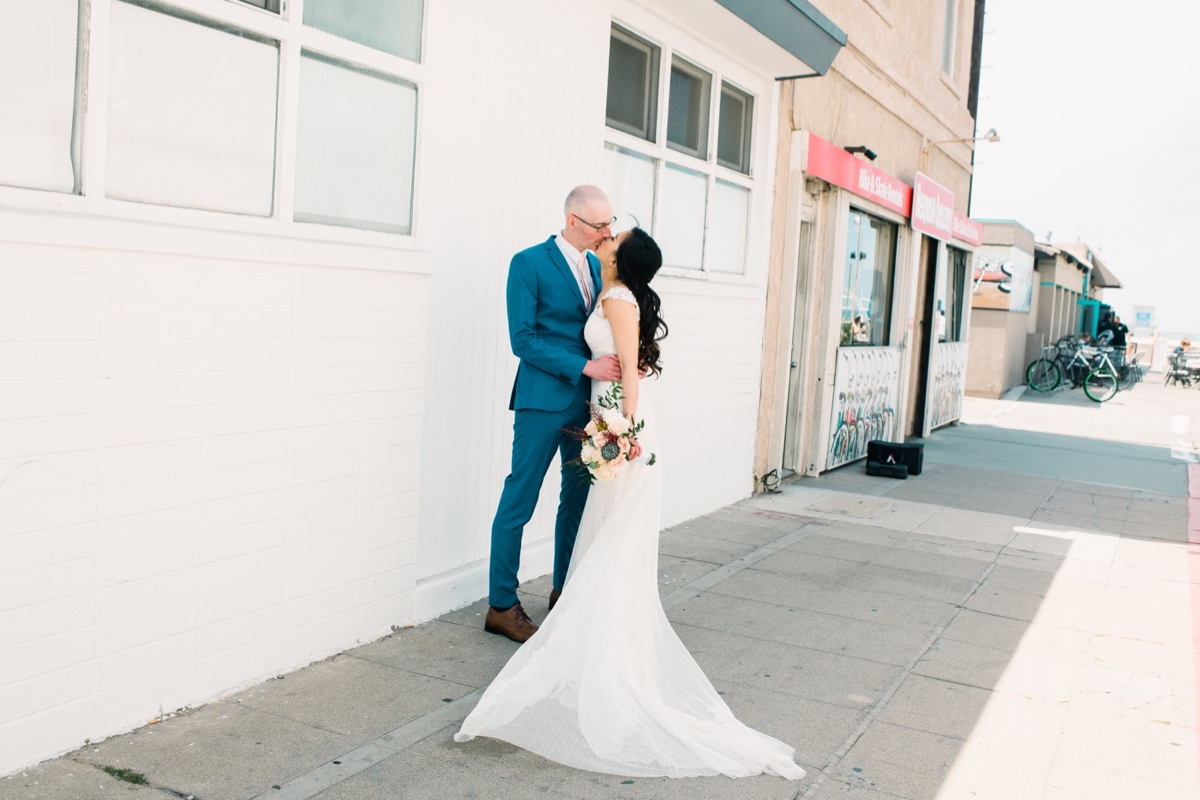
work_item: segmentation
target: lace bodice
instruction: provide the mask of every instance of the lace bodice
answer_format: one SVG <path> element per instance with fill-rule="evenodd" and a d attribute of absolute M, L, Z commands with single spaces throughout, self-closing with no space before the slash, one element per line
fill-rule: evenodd
<path fill-rule="evenodd" d="M 593 312 L 586 322 L 584 331 L 585 339 L 594 358 L 616 352 L 614 339 L 610 323 L 604 315 L 602 300 L 609 298 L 620 299 L 633 305 L 637 311 L 640 319 L 640 308 L 634 295 L 626 286 L 612 286 L 601 294 L 596 303 Z"/>

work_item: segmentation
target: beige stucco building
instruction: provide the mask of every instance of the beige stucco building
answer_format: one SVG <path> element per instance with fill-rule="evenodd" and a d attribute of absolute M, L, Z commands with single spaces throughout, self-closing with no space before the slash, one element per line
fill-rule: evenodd
<path fill-rule="evenodd" d="M 755 472 L 768 486 L 780 475 L 817 473 L 863 457 L 868 439 L 904 440 L 905 436 L 920 436 L 957 419 L 965 381 L 968 265 L 983 232 L 967 219 L 973 152 L 978 137 L 975 117 L 983 2 L 931 0 L 902 4 L 885 0 L 837 0 L 820 4 L 822 11 L 850 36 L 828 74 L 819 80 L 798 79 L 782 86 L 775 201 Z"/>
<path fill-rule="evenodd" d="M 1032 313 L 1037 294 L 1034 284 L 1035 235 L 1019 223 L 1011 221 L 984 221 L 984 244 L 977 252 L 972 271 L 970 338 L 966 393 L 976 396 L 998 398 L 1010 389 L 1023 383 L 1028 348 L 1032 342 L 1037 348 L 1037 316 Z"/>
<path fill-rule="evenodd" d="M 1108 307 L 1103 300 L 1104 290 L 1122 285 L 1087 242 L 1036 242 L 1032 232 L 1014 221 L 984 221 L 984 245 L 976 253 L 971 291 L 970 344 L 966 390 L 971 395 L 995 398 L 1026 382 L 1026 367 L 1041 354 L 1041 347 L 1054 343 L 1064 336 L 1095 335 L 1097 324 Z"/>

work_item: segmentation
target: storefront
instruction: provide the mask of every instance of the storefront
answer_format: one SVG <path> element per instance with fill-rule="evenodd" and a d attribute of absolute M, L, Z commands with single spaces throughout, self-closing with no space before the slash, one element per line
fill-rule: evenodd
<path fill-rule="evenodd" d="M 904 434 L 923 438 L 933 430 L 960 419 L 967 376 L 970 280 L 968 266 L 971 251 L 982 243 L 983 225 L 955 211 L 955 194 L 924 174 L 916 173 L 911 224 L 915 235 L 921 234 L 921 252 L 913 326 L 912 398 Z"/>
<path fill-rule="evenodd" d="M 982 226 L 954 210 L 955 194 L 918 172 L 915 187 L 811 133 L 802 133 L 802 190 L 793 194 L 793 207 L 799 210 L 795 239 L 794 272 L 784 278 L 795 280 L 788 386 L 781 452 L 783 473 L 816 474 L 861 459 L 871 439 L 903 440 L 906 435 L 920 436 L 960 418 L 966 371 L 970 251 L 981 241 Z"/>

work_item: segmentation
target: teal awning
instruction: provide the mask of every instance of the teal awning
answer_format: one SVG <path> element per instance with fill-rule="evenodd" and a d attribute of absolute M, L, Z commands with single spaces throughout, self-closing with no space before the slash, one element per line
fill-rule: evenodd
<path fill-rule="evenodd" d="M 806 0 L 715 0 L 721 5 L 813 70 L 810 74 L 776 76 L 780 78 L 819 76 L 826 74 L 837 54 L 847 41 L 847 35 Z"/>

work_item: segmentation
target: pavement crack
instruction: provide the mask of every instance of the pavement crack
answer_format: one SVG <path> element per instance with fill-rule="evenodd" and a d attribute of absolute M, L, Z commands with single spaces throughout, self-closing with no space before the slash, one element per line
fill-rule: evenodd
<path fill-rule="evenodd" d="M 111 765 L 105 765 L 71 756 L 69 760 L 83 767 L 90 767 L 104 774 L 119 783 L 129 783 L 131 787 L 136 785 L 167 793 L 182 800 L 203 800 L 197 795 L 153 782 L 140 773 L 137 774 L 142 780 L 133 781 L 118 777 L 107 767 Z"/>

